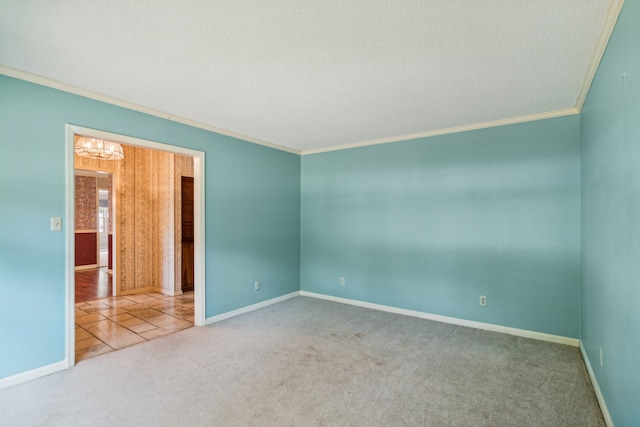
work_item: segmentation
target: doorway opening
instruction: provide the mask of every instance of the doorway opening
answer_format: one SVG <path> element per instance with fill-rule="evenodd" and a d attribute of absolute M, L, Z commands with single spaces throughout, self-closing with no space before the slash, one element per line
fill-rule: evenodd
<path fill-rule="evenodd" d="M 194 193 L 193 186 L 193 177 L 181 176 L 181 204 L 180 208 L 181 212 L 181 244 L 182 248 L 181 257 L 182 264 L 181 273 L 181 288 L 183 292 L 193 291 L 194 285 L 194 271 L 193 267 L 194 251 L 194 231 L 193 222 L 194 218 L 193 211 L 193 197 Z"/>
<path fill-rule="evenodd" d="M 74 223 L 75 269 L 75 302 L 90 301 L 113 296 L 112 266 L 112 241 L 113 227 L 111 222 L 113 173 L 92 169 L 74 169 L 75 219 Z"/>
<path fill-rule="evenodd" d="M 70 224 L 77 223 L 76 195 L 74 167 L 79 163 L 74 156 L 74 140 L 79 135 L 116 142 L 124 145 L 130 156 L 129 162 L 117 164 L 111 161 L 112 185 L 99 188 L 96 184 L 95 238 L 96 271 L 111 269 L 110 282 L 112 293 L 104 300 L 83 301 L 78 307 L 76 287 L 81 285 L 76 270 L 75 259 L 78 248 L 75 230 L 67 226 L 67 359 L 69 368 L 76 363 L 76 339 L 83 341 L 83 345 L 90 345 L 94 336 L 86 336 L 87 332 L 107 336 L 114 332 L 105 328 L 125 330 L 124 339 L 115 343 L 112 347 L 123 347 L 138 342 L 131 332 L 147 338 L 164 335 L 172 327 L 167 322 L 176 320 L 183 323 L 175 330 L 184 329 L 185 319 L 198 326 L 205 324 L 204 253 L 204 158 L 203 152 L 67 124 L 67 215 Z M 192 256 L 184 263 L 182 243 L 186 239 L 181 234 L 182 226 L 173 220 L 180 217 L 183 210 L 181 180 L 178 175 L 174 186 L 167 178 L 167 170 L 178 169 L 178 159 L 190 165 L 193 184 L 191 196 L 191 229 L 190 233 Z M 183 290 L 180 281 L 189 265 L 192 284 Z M 104 165 L 92 164 L 88 169 L 101 169 Z M 157 171 L 157 165 L 169 165 L 168 169 Z M 144 192 L 150 188 L 156 188 L 155 193 Z"/>
<path fill-rule="evenodd" d="M 109 234 L 108 225 L 110 224 L 109 203 L 109 195 L 111 192 L 110 186 L 107 179 L 106 187 L 103 179 L 98 181 L 98 267 L 108 267 L 109 262 Z"/>

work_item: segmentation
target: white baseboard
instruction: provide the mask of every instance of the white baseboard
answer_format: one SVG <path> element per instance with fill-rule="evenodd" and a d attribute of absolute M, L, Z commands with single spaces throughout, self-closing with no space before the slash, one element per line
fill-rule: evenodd
<path fill-rule="evenodd" d="M 582 342 L 580 342 L 580 349 L 588 374 L 597 399 L 606 424 L 609 427 L 614 427 L 614 425 L 609 412 L 604 398 L 599 387 L 597 379 L 593 370 L 588 356 Z"/>
<path fill-rule="evenodd" d="M 28 371 L 11 376 L 0 380 L 0 389 L 2 389 L 30 381 L 68 368 L 68 364 L 66 360 L 58 362 Z"/>
<path fill-rule="evenodd" d="M 321 299 L 367 308 L 398 314 L 430 320 L 451 324 L 496 332 L 517 336 L 562 344 L 577 347 L 579 346 L 579 339 L 560 336 L 515 328 L 485 323 L 445 316 L 437 315 L 419 311 L 400 308 L 333 296 L 305 291 L 300 291 L 301 296 L 311 297 Z"/>
<path fill-rule="evenodd" d="M 227 319 L 233 317 L 256 310 L 273 304 L 287 300 L 300 295 L 300 291 L 294 291 L 294 292 L 278 297 L 264 301 L 238 309 L 207 318 L 205 321 L 205 325 L 207 325 Z"/>

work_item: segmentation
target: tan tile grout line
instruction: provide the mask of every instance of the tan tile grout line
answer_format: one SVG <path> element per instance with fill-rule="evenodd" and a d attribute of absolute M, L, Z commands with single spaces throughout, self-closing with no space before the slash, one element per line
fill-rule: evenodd
<path fill-rule="evenodd" d="M 193 302 L 193 297 L 180 295 L 173 297 L 153 293 L 155 294 L 143 294 L 135 295 L 135 298 L 119 297 L 109 297 L 101 299 L 77 303 L 75 308 L 84 312 L 89 316 L 95 314 L 99 315 L 99 320 L 88 322 L 81 324 L 76 323 L 76 326 L 91 336 L 76 341 L 76 344 L 86 339 L 94 338 L 101 343 L 76 351 L 76 362 L 105 353 L 98 350 L 98 354 L 90 355 L 83 358 L 94 349 L 104 346 L 110 348 L 105 352 L 117 351 L 117 348 L 112 347 L 93 333 L 86 329 L 87 325 L 95 324 L 100 322 L 109 321 L 125 329 L 146 341 L 154 339 L 167 334 L 147 338 L 141 334 L 170 326 L 182 321 L 193 323 L 193 319 L 188 319 L 193 316 L 193 307 L 189 307 Z M 124 320 L 137 319 L 141 321 L 138 325 L 146 324 L 152 326 L 152 329 L 145 330 L 139 333 L 111 318 L 123 314 L 132 316 Z M 156 324 L 147 321 L 147 319 L 161 316 L 168 316 L 174 319 L 166 323 Z M 132 313 L 141 310 L 154 310 L 160 314 L 142 318 Z M 180 317 L 175 315 L 175 310 L 181 308 L 190 311 L 191 315 Z M 97 312 L 111 309 L 124 311 L 107 315 Z M 119 307 L 114 301 L 129 300 L 132 304 Z M 169 307 L 157 308 L 158 304 L 169 303 Z M 89 307 L 98 308 L 97 310 L 85 311 Z M 163 310 L 171 310 L 173 314 L 168 313 Z M 76 321 L 80 319 L 85 316 L 77 316 Z M 106 308 L 100 308 L 103 304 Z M 132 327 L 137 325 L 130 325 Z"/>

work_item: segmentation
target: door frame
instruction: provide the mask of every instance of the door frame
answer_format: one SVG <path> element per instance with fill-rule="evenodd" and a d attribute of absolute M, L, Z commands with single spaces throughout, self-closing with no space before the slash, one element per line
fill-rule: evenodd
<path fill-rule="evenodd" d="M 98 225 L 96 233 L 97 239 L 97 247 L 96 256 L 97 264 L 98 268 L 108 267 L 108 259 L 106 266 L 101 265 L 101 236 L 99 224 Z M 100 215 L 100 191 L 104 190 L 96 186 L 97 200 L 97 206 L 96 215 L 99 222 Z M 107 241 L 107 249 L 108 247 L 108 238 L 109 234 L 107 225 L 105 222 L 105 234 Z M 107 191 L 112 196 L 112 190 L 110 187 Z M 113 185 L 113 173 L 109 173 L 112 179 L 112 187 Z M 108 222 L 115 218 L 114 214 L 114 218 L 108 217 Z M 113 256 L 113 253 L 109 253 L 109 255 Z M 114 234 L 112 230 L 112 235 Z"/>
<path fill-rule="evenodd" d="M 83 127 L 71 124 L 66 124 L 66 212 L 67 224 L 65 236 L 66 240 L 66 330 L 66 360 L 68 368 L 75 365 L 75 265 L 74 258 L 75 250 L 74 233 L 75 213 L 74 160 L 74 138 L 75 134 L 121 143 L 127 145 L 163 151 L 176 154 L 189 156 L 194 159 L 194 325 L 199 326 L 204 326 L 206 321 L 205 282 L 205 153 L 200 151 L 95 129 Z M 119 263 L 114 261 L 113 270 L 113 277 L 114 283 L 118 275 Z M 113 234 L 113 248 L 117 248 L 117 233 Z M 114 205 L 114 222 L 117 218 Z"/>

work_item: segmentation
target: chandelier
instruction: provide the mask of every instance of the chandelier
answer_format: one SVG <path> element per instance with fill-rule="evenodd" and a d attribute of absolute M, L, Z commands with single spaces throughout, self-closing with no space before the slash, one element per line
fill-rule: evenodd
<path fill-rule="evenodd" d="M 119 143 L 86 137 L 79 137 L 75 145 L 75 153 L 80 156 L 105 160 L 120 160 L 124 158 L 124 153 L 122 147 Z"/>

